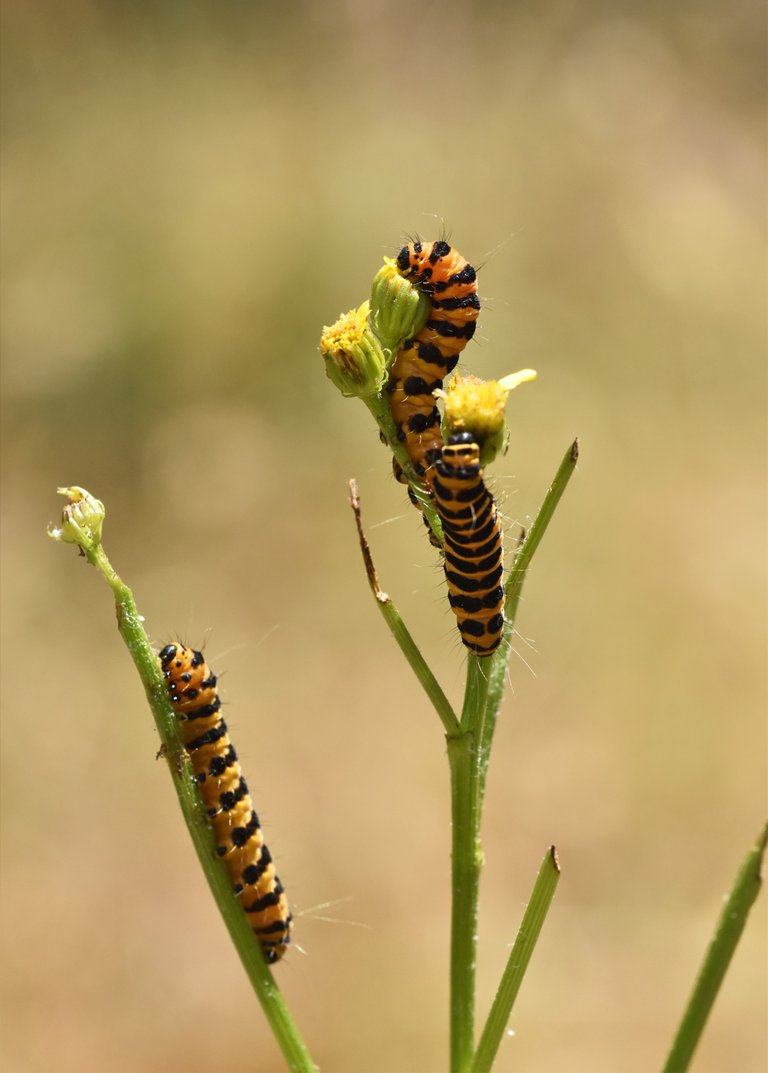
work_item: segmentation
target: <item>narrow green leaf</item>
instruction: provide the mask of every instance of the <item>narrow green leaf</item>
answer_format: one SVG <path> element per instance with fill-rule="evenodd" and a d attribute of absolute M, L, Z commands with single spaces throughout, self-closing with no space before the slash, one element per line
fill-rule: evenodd
<path fill-rule="evenodd" d="M 505 614 L 507 625 L 499 648 L 489 661 L 488 678 L 484 703 L 485 709 L 481 722 L 479 749 L 481 772 L 481 795 L 484 794 L 484 787 L 496 721 L 503 695 L 511 649 L 511 639 L 522 589 L 531 560 L 543 537 L 574 471 L 579 457 L 579 442 L 575 439 L 566 452 L 536 517 L 517 549 L 506 585 L 506 597 Z"/>
<path fill-rule="evenodd" d="M 551 846 L 547 851 L 539 872 L 515 942 L 512 949 L 471 1066 L 472 1073 L 489 1073 L 508 1023 L 511 1011 L 557 886 L 560 873 L 555 847 Z"/>
<path fill-rule="evenodd" d="M 750 910 L 759 892 L 762 881 L 761 869 L 768 839 L 768 823 L 743 862 L 717 923 L 714 935 L 699 972 L 689 1002 L 663 1069 L 663 1073 L 686 1073 L 746 922 Z"/>
<path fill-rule="evenodd" d="M 505 615 L 510 626 L 514 625 L 520 594 L 527 570 L 572 475 L 575 470 L 579 455 L 579 443 L 577 438 L 566 452 L 538 513 L 516 552 L 506 586 L 507 605 L 505 609 Z"/>

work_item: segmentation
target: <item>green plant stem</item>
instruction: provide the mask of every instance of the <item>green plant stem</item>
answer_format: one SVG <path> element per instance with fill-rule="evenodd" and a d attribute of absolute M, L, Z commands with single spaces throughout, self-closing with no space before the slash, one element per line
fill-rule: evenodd
<path fill-rule="evenodd" d="M 432 673 L 391 599 L 386 593 L 382 593 L 381 598 L 377 595 L 377 604 L 392 634 L 421 685 L 431 702 L 443 724 L 446 734 L 452 735 L 458 726 L 458 720 L 444 692 Z"/>
<path fill-rule="evenodd" d="M 472 1073 L 489 1073 L 508 1022 L 517 995 L 559 881 L 560 871 L 554 846 L 551 846 L 545 855 L 519 930 L 483 1031 L 471 1067 Z"/>
<path fill-rule="evenodd" d="M 492 660 L 488 658 L 481 658 L 468 651 L 467 658 L 467 673 L 461 719 L 461 727 L 475 731 L 479 730 L 484 715 L 488 697 L 488 689 L 490 680 L 488 676 L 488 666 Z"/>
<path fill-rule="evenodd" d="M 474 1048 L 476 963 L 477 955 L 479 887 L 483 861 L 480 833 L 482 803 L 479 758 L 479 745 L 486 708 L 488 680 L 482 659 L 469 654 L 464 700 L 459 734 L 448 738 L 448 755 L 451 783 L 452 831 L 452 896 L 450 985 L 451 1073 L 461 1073 L 469 1069 Z"/>
<path fill-rule="evenodd" d="M 482 864 L 482 851 L 480 843 L 480 805 L 478 789 L 477 744 L 474 731 L 466 730 L 447 740 L 451 782 L 452 830 L 452 893 L 450 991 L 450 1068 L 453 1073 L 463 1073 L 470 1068 L 474 1044 L 475 996 L 479 883 Z"/>
<path fill-rule="evenodd" d="M 511 634 L 527 569 L 573 472 L 578 458 L 578 445 L 575 441 L 567 450 L 526 539 L 518 550 L 506 588 L 508 625 L 502 643 L 496 653 L 485 660 L 469 654 L 460 734 L 448 740 L 448 755 L 451 773 L 452 825 L 452 892 L 450 1021 L 451 1025 L 451 1073 L 462 1073 L 469 1068 L 474 1047 L 475 985 L 478 932 L 478 904 L 480 877 L 483 860 L 480 835 L 482 811 L 492 740 L 503 694 L 511 645 Z"/>
<path fill-rule="evenodd" d="M 215 853 L 215 842 L 189 759 L 181 739 L 179 725 L 170 703 L 159 662 L 149 642 L 131 591 L 113 569 L 100 544 L 93 547 L 81 545 L 86 558 L 102 573 L 114 593 L 119 631 L 133 659 L 146 692 L 159 734 L 162 754 L 167 760 L 184 818 L 207 881 L 248 976 L 289 1068 L 294 1073 L 313 1073 L 316 1068 L 263 955 L 245 914 L 235 895 L 225 866 Z"/>
<path fill-rule="evenodd" d="M 446 696 L 418 648 L 389 595 L 381 589 L 369 545 L 362 524 L 360 497 L 355 479 L 349 481 L 350 503 L 355 519 L 361 553 L 370 587 L 379 608 L 394 638 L 440 717 L 447 735 L 453 735 L 458 728 L 459 722 Z"/>
<path fill-rule="evenodd" d="M 718 920 L 713 937 L 695 983 L 689 1002 L 663 1069 L 663 1073 L 686 1073 L 746 922 L 750 910 L 759 892 L 762 881 L 761 869 L 768 839 L 768 824 L 761 832 L 756 843 L 744 860 Z"/>

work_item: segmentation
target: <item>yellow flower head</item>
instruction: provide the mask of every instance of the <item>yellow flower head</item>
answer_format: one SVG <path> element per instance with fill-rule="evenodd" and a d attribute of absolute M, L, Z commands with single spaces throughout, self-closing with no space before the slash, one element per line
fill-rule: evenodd
<path fill-rule="evenodd" d="M 380 342 L 368 323 L 369 303 L 365 301 L 360 307 L 340 316 L 333 326 L 324 326 L 320 342 L 320 351 L 325 363 L 327 375 L 346 397 L 364 397 L 378 393 L 382 388 L 387 375 L 388 363 Z"/>
<path fill-rule="evenodd" d="M 507 376 L 498 381 L 483 381 L 471 375 L 454 377 L 444 396 L 445 404 L 443 423 L 443 434 L 446 439 L 455 432 L 469 431 L 480 447 L 481 464 L 485 465 L 492 461 L 506 446 L 509 436 L 504 417 L 506 405 L 510 392 L 521 383 L 536 379 L 535 371 L 527 369 Z"/>

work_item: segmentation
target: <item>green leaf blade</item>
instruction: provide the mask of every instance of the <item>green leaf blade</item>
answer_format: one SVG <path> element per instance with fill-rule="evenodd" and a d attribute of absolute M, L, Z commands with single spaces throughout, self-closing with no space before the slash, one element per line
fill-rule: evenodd
<path fill-rule="evenodd" d="M 745 925 L 762 883 L 762 865 L 768 839 L 768 824 L 765 825 L 756 843 L 744 860 L 718 920 L 715 931 L 696 980 L 689 1002 L 663 1069 L 663 1073 L 686 1073 Z"/>
<path fill-rule="evenodd" d="M 551 846 L 545 855 L 527 907 L 479 1042 L 471 1067 L 472 1073 L 489 1073 L 508 1024 L 512 1009 L 559 881 L 560 873 L 555 847 Z"/>

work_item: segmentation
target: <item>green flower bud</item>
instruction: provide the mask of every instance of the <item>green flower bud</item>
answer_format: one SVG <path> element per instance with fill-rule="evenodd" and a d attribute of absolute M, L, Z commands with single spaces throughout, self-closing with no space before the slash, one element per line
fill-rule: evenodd
<path fill-rule="evenodd" d="M 372 285 L 370 305 L 370 322 L 385 348 L 394 356 L 403 340 L 411 338 L 419 332 L 428 319 L 431 304 L 428 296 L 401 275 L 394 259 L 386 258 L 384 265 L 375 276 Z"/>
<path fill-rule="evenodd" d="M 457 432 L 469 431 L 480 448 L 480 462 L 484 466 L 493 461 L 498 454 L 506 449 L 509 437 L 504 415 L 509 393 L 521 383 L 536 379 L 535 371 L 526 369 L 507 376 L 498 381 L 484 381 L 472 376 L 463 377 L 456 375 L 443 396 L 445 403 L 443 423 L 443 435 L 445 439 Z"/>
<path fill-rule="evenodd" d="M 49 526 L 48 533 L 55 540 L 78 545 L 85 552 L 92 551 L 101 544 L 101 536 L 105 513 L 104 505 L 83 488 L 74 486 L 57 488 L 57 492 L 68 497 L 69 501 L 62 511 L 62 518 L 60 527 Z"/>
<path fill-rule="evenodd" d="M 378 394 L 382 389 L 387 376 L 388 364 L 380 342 L 368 323 L 369 303 L 365 301 L 360 307 L 340 316 L 334 325 L 323 327 L 319 350 L 325 362 L 326 374 L 346 397 L 365 397 Z"/>

